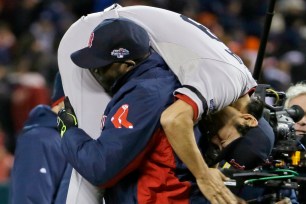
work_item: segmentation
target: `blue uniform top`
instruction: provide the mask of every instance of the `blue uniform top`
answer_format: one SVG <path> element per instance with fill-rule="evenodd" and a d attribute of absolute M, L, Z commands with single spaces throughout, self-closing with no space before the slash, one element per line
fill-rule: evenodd
<path fill-rule="evenodd" d="M 68 166 L 60 147 L 61 138 L 57 130 L 57 115 L 51 110 L 49 106 L 43 105 L 39 105 L 30 112 L 29 117 L 21 133 L 18 137 L 15 153 L 15 159 L 11 175 L 10 198 L 10 203 L 13 204 L 42 203 L 46 204 L 50 203 L 65 203 L 71 171 L 71 166 Z"/>
<path fill-rule="evenodd" d="M 160 125 L 160 117 L 163 110 L 174 102 L 173 91 L 180 85 L 175 76 L 168 68 L 166 64 L 158 54 L 153 53 L 149 58 L 118 80 L 113 88 L 115 94 L 105 110 L 103 118 L 103 130 L 99 138 L 95 140 L 90 137 L 81 129 L 74 127 L 67 130 L 62 140 L 62 149 L 68 160 L 77 171 L 92 184 L 106 188 L 104 197 L 106 203 L 122 203 L 126 204 L 133 203 L 169 203 L 173 202 L 186 203 L 201 201 L 202 203 L 206 201 L 195 187 L 191 174 L 176 156 L 173 151 Z"/>

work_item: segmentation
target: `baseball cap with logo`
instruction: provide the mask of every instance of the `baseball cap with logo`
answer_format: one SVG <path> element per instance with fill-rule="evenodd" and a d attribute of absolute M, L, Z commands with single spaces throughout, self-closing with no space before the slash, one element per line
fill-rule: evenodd
<path fill-rule="evenodd" d="M 218 157 L 216 158 L 215 162 L 219 162 L 224 160 L 231 164 L 235 168 L 243 170 L 247 170 L 252 169 L 264 163 L 268 159 L 274 145 L 275 135 L 272 128 L 268 122 L 262 117 L 259 120 L 258 126 L 249 130 L 246 134 L 242 136 L 235 140 L 222 150 Z"/>
<path fill-rule="evenodd" d="M 124 18 L 113 18 L 104 20 L 96 27 L 88 38 L 89 38 L 88 46 L 75 52 L 71 54 L 71 58 L 73 62 L 77 65 L 82 68 L 88 68 L 88 69 L 104 67 L 115 62 L 123 62 L 127 60 L 134 60 L 139 59 L 149 52 L 150 48 L 150 42 L 148 34 L 144 29 L 132 21 L 128 19 Z"/>

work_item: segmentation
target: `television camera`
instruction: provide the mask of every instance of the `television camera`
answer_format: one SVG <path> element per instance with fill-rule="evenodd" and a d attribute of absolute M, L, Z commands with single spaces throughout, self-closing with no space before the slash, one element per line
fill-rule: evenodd
<path fill-rule="evenodd" d="M 279 167 L 293 169 L 297 170 L 298 169 L 305 170 L 306 166 L 305 144 L 303 144 L 302 140 L 302 135 L 297 135 L 294 128 L 294 123 L 300 121 L 304 115 L 304 112 L 302 108 L 296 105 L 288 108 L 284 108 L 286 97 L 285 93 L 276 91 L 271 89 L 269 85 L 264 85 L 260 84 L 255 92 L 255 96 L 259 97 L 264 101 L 265 105 L 263 116 L 269 123 L 272 127 L 275 134 L 275 143 L 272 151 L 270 163 L 271 161 L 273 167 Z"/>
<path fill-rule="evenodd" d="M 265 103 L 264 117 L 272 127 L 275 134 L 275 143 L 270 158 L 266 163 L 250 172 L 244 171 L 239 171 L 228 169 L 223 169 L 223 173 L 233 179 L 230 181 L 225 183 L 236 195 L 240 194 L 236 192 L 241 190 L 241 188 L 251 186 L 257 186 L 262 187 L 265 189 L 272 189 L 272 193 L 268 194 L 264 194 L 261 198 L 257 198 L 246 201 L 249 203 L 273 203 L 282 199 L 281 191 L 285 190 L 292 189 L 301 194 L 305 193 L 306 185 L 306 152 L 305 147 L 306 135 L 303 136 L 303 143 L 300 135 L 297 135 L 293 127 L 295 122 L 297 122 L 302 115 L 304 110 L 297 106 L 286 109 L 284 108 L 284 104 L 286 97 L 284 93 L 278 92 L 270 88 L 270 85 L 260 84 L 256 89 L 255 95 L 261 98 Z M 265 54 L 265 50 L 274 13 L 274 9 L 276 0 L 270 0 L 268 6 L 262 34 L 261 35 L 261 41 L 258 52 L 253 73 L 254 80 L 260 81 L 260 75 L 263 61 Z M 272 97 L 273 104 L 266 103 L 267 98 L 269 101 Z M 303 186 L 304 190 L 299 187 Z"/>
<path fill-rule="evenodd" d="M 298 122 L 304 116 L 304 112 L 302 108 L 298 106 L 293 106 L 289 108 L 284 108 L 286 97 L 285 93 L 276 91 L 270 88 L 270 86 L 265 84 L 259 84 L 254 95 L 260 98 L 264 102 L 265 106 L 263 116 L 270 124 L 275 134 L 275 142 L 269 160 L 257 168 L 252 171 L 240 171 L 228 169 L 223 169 L 222 172 L 233 180 L 225 184 L 234 192 L 242 187 L 251 186 L 256 187 L 260 187 L 268 189 L 272 192 L 269 196 L 265 198 L 265 203 L 274 203 L 271 201 L 276 201 L 281 199 L 281 191 L 285 189 L 293 189 L 298 192 L 301 185 L 306 185 L 306 155 L 305 142 L 301 141 L 302 136 L 296 134 L 294 127 L 295 122 Z M 271 202 L 267 202 L 268 199 Z"/>

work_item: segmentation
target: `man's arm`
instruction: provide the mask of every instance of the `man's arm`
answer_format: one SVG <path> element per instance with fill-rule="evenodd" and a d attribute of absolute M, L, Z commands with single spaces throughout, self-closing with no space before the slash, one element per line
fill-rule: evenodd
<path fill-rule="evenodd" d="M 105 121 L 103 130 L 100 136 L 97 140 L 92 139 L 84 130 L 67 124 L 75 120 L 66 120 L 67 112 L 73 113 L 73 107 L 66 101 L 65 106 L 69 110 L 59 112 L 60 124 L 66 124 L 59 129 L 63 131 L 62 146 L 63 152 L 70 164 L 85 178 L 94 185 L 99 186 L 108 187 L 114 184 L 126 175 L 138 167 L 146 154 L 152 147 L 148 145 L 153 137 L 159 123 L 159 118 L 164 106 L 165 102 L 158 103 L 156 101 L 167 100 L 163 98 L 156 98 L 160 93 L 153 92 L 149 92 L 141 86 L 139 86 L 115 104 L 111 105 Z"/>
<path fill-rule="evenodd" d="M 212 204 L 231 203 L 236 203 L 238 202 L 234 195 L 230 191 L 224 184 L 223 181 L 227 179 L 220 171 L 214 168 L 209 168 L 204 160 L 200 151 L 197 145 L 194 134 L 193 129 L 194 124 L 193 119 L 194 112 L 192 107 L 182 100 L 178 100 L 165 110 L 162 114 L 161 119 L 161 123 L 167 136 L 168 140 L 175 152 L 178 156 L 188 168 L 195 177 L 198 185 L 201 191 L 205 196 Z"/>

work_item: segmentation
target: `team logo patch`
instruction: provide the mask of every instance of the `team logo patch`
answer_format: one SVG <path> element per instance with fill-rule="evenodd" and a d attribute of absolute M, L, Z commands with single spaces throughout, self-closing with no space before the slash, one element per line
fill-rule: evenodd
<path fill-rule="evenodd" d="M 116 49 L 111 52 L 111 53 L 112 56 L 116 56 L 118 58 L 122 58 L 127 55 L 129 55 L 129 51 L 127 49 L 123 48 L 118 48 L 120 49 Z"/>
<path fill-rule="evenodd" d="M 132 129 L 133 128 L 133 124 L 127 120 L 128 113 L 129 109 L 128 110 L 129 105 L 127 104 L 125 104 L 120 107 L 111 119 L 111 121 L 116 128 L 122 128 L 122 126 L 126 128 Z"/>
<path fill-rule="evenodd" d="M 91 48 L 92 47 L 92 43 L 94 39 L 94 32 L 92 32 L 89 39 L 88 43 L 88 47 Z"/>
<path fill-rule="evenodd" d="M 209 112 L 214 112 L 216 108 L 215 109 L 215 104 L 213 99 L 210 100 L 209 108 Z"/>

